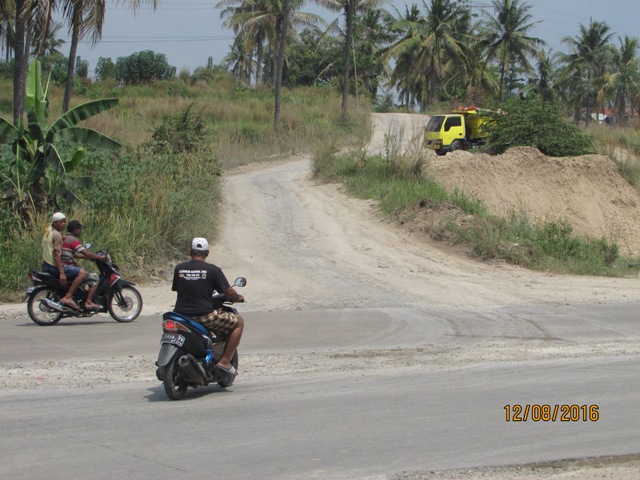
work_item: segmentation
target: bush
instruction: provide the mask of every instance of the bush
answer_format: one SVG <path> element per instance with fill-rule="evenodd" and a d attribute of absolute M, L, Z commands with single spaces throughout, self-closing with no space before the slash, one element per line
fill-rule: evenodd
<path fill-rule="evenodd" d="M 98 60 L 95 71 L 96 80 L 102 82 L 108 79 L 116 79 L 116 66 L 113 62 L 111 58 L 100 57 Z"/>
<path fill-rule="evenodd" d="M 117 59 L 115 71 L 116 77 L 119 82 L 126 85 L 131 84 L 150 83 L 159 80 L 169 80 L 175 76 L 176 68 L 169 65 L 165 55 L 148 50 L 135 53 L 127 57 L 121 57 Z"/>
<path fill-rule="evenodd" d="M 576 127 L 566 122 L 562 117 L 560 107 L 556 102 L 543 102 L 538 96 L 532 95 L 525 100 L 514 98 L 508 101 L 498 110 L 493 111 L 488 114 L 490 118 L 486 128 L 489 134 L 486 150 L 492 154 L 500 154 L 510 148 L 518 146 L 531 146 L 537 148 L 546 155 L 555 157 L 583 155 L 594 152 L 592 139 L 583 133 Z"/>

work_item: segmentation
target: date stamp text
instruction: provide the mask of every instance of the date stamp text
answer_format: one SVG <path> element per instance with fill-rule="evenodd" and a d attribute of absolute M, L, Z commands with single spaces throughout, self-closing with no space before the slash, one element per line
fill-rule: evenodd
<path fill-rule="evenodd" d="M 506 422 L 525 422 L 529 421 L 538 422 L 598 422 L 600 415 L 598 405 L 557 404 L 553 405 L 543 404 L 509 404 L 504 406 Z"/>

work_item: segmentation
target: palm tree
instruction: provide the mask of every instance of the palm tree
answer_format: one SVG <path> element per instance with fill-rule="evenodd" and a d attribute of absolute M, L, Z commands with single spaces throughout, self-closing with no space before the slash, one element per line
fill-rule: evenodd
<path fill-rule="evenodd" d="M 11 54 L 11 48 L 13 44 L 15 11 L 15 3 L 12 1 L 6 1 L 2 0 L 0 3 L 0 39 L 2 42 L 0 49 L 5 55 L 5 61 L 9 62 Z"/>
<path fill-rule="evenodd" d="M 296 36 L 296 29 L 297 25 L 314 26 L 324 21 L 317 15 L 298 12 L 307 0 L 244 0 L 240 1 L 228 0 L 221 0 L 216 4 L 216 8 L 221 8 L 239 4 L 236 8 L 223 11 L 222 15 L 228 17 L 228 25 L 233 27 L 238 35 L 253 36 L 253 45 L 261 45 L 265 37 L 269 42 L 273 60 L 273 77 L 275 98 L 274 117 L 274 139 L 278 138 L 280 123 L 280 107 L 282 79 L 282 71 L 286 52 L 287 40 L 288 36 Z M 252 41 L 245 37 L 245 41 L 250 45 Z"/>
<path fill-rule="evenodd" d="M 586 121 L 588 125 L 591 114 L 597 103 L 606 82 L 605 76 L 609 67 L 612 56 L 610 41 L 612 35 L 609 31 L 609 26 L 604 22 L 591 21 L 588 27 L 579 24 L 580 33 L 575 37 L 565 37 L 562 41 L 570 47 L 571 53 L 559 55 L 560 61 L 565 66 L 560 70 L 561 82 L 570 93 L 569 99 L 576 109 L 576 123 L 579 119 L 580 108 L 585 107 L 586 111 Z"/>
<path fill-rule="evenodd" d="M 537 89 L 540 96 L 543 101 L 548 101 L 553 99 L 554 95 L 552 84 L 555 72 L 553 57 L 551 51 L 546 52 L 542 50 L 538 53 L 538 64 L 537 71 L 538 75 L 537 82 Z"/>
<path fill-rule="evenodd" d="M 106 9 L 106 4 L 105 0 L 57 0 L 62 2 L 63 15 L 67 22 L 71 35 L 70 51 L 68 61 L 67 76 L 62 107 L 62 114 L 68 110 L 73 87 L 73 80 L 75 72 L 75 66 L 77 49 L 79 41 L 89 35 L 91 39 L 91 43 L 95 45 L 100 39 L 102 35 L 102 30 Z M 127 1 L 135 15 L 140 7 L 142 2 L 147 3 L 152 5 L 155 10 L 160 0 L 117 0 L 116 5 Z M 55 0 L 50 0 L 51 3 L 55 3 Z"/>
<path fill-rule="evenodd" d="M 317 3 L 333 11 L 340 11 L 344 12 L 345 18 L 345 37 L 343 49 L 344 69 L 342 83 L 342 115 L 344 120 L 346 120 L 347 114 L 347 109 L 348 89 L 350 69 L 350 50 L 352 46 L 352 38 L 354 23 L 354 19 L 356 12 L 372 8 L 377 8 L 388 0 L 316 0 Z"/>
<path fill-rule="evenodd" d="M 276 60 L 275 92 L 274 113 L 274 126 L 273 131 L 276 142 L 279 136 L 280 121 L 281 99 L 282 75 L 286 46 L 287 42 L 286 37 L 286 31 L 289 24 L 292 8 L 294 8 L 291 2 L 296 1 L 296 7 L 301 6 L 303 2 L 299 0 L 283 0 L 281 14 L 278 18 L 277 25 L 280 25 L 276 30 L 279 36 L 278 40 Z"/>
<path fill-rule="evenodd" d="M 256 68 L 255 75 L 256 85 L 262 81 L 262 72 L 265 42 L 274 45 L 276 36 L 274 20 L 272 16 L 268 14 L 269 10 L 269 5 L 266 0 L 249 2 L 244 1 L 222 0 L 216 4 L 216 8 L 223 8 L 220 17 L 225 19 L 222 26 L 233 29 L 236 36 L 242 38 L 240 45 L 244 48 L 243 56 L 255 50 L 256 56 Z M 240 3 L 238 7 L 230 6 Z M 234 49 L 238 42 L 234 41 Z M 237 56 L 242 52 L 236 52 Z"/>
<path fill-rule="evenodd" d="M 36 56 L 42 50 L 53 22 L 53 12 L 62 5 L 63 12 L 72 33 L 67 83 L 72 79 L 75 67 L 75 53 L 77 49 L 77 42 L 87 34 L 91 33 L 93 41 L 97 41 L 101 36 L 102 23 L 104 19 L 104 6 L 105 0 L 41 0 L 37 1 L 21 0 L 0 0 L 0 12 L 6 13 L 11 11 L 15 14 L 12 47 L 14 54 L 14 89 L 13 93 L 14 101 L 13 119 L 15 124 L 20 124 L 24 110 L 25 87 L 29 62 L 29 47 L 32 37 L 36 46 L 35 51 Z M 155 9 L 160 0 L 116 0 L 116 4 L 128 3 L 135 15 L 142 3 L 152 4 Z M 70 86 L 65 91 L 65 103 L 68 107 L 68 96 L 70 96 Z"/>
<path fill-rule="evenodd" d="M 230 71 L 235 79 L 241 82 L 245 82 L 250 83 L 253 70 L 253 60 L 251 55 L 247 51 L 244 45 L 245 38 L 241 35 L 237 35 L 235 38 L 230 51 L 224 58 L 221 64 Z"/>
<path fill-rule="evenodd" d="M 418 92 L 424 90 L 419 87 L 420 81 L 420 76 L 415 73 L 413 68 L 417 60 L 418 48 L 405 48 L 396 53 L 395 62 L 395 67 L 391 73 L 389 80 L 389 84 L 395 86 L 399 96 L 406 108 L 409 109 L 415 106 L 418 99 Z M 404 13 L 400 13 L 396 7 L 393 7 L 396 13 L 396 16 L 391 15 L 388 21 L 388 28 L 392 35 L 395 35 L 396 39 L 404 37 L 409 38 L 413 36 L 410 32 L 411 27 L 417 24 L 422 15 L 417 5 L 412 4 L 410 8 L 406 5 Z M 389 47 L 383 55 L 383 60 L 388 60 L 390 48 Z M 398 25 L 403 25 L 402 29 L 395 27 Z M 405 28 L 406 24 L 410 27 Z"/>
<path fill-rule="evenodd" d="M 68 110 L 73 87 L 73 80 L 75 72 L 75 65 L 77 49 L 80 39 L 90 33 L 92 43 L 95 44 L 101 37 L 103 24 L 105 13 L 105 0 L 63 0 L 62 6 L 63 16 L 67 22 L 71 35 L 70 49 L 67 66 L 67 75 L 62 106 L 62 111 L 63 115 Z"/>
<path fill-rule="evenodd" d="M 32 46 L 35 52 L 37 48 L 42 56 L 64 56 L 60 49 L 66 42 L 58 37 L 59 31 L 63 28 L 63 24 L 59 22 L 54 22 L 48 32 L 45 41 L 40 45 L 35 45 L 32 41 Z"/>
<path fill-rule="evenodd" d="M 519 0 L 492 0 L 493 6 L 498 15 L 494 16 L 490 15 L 484 26 L 482 34 L 482 43 L 487 49 L 488 55 L 486 61 L 497 60 L 500 67 L 500 80 L 499 99 L 503 100 L 503 90 L 505 73 L 513 65 L 518 64 L 526 71 L 532 70 L 527 56 L 535 56 L 537 52 L 537 47 L 546 44 L 542 39 L 531 37 L 527 34 L 537 22 L 530 23 L 532 16 L 528 13 L 530 6 L 525 3 L 520 5 Z"/>
<path fill-rule="evenodd" d="M 619 39 L 620 43 L 620 47 L 615 53 L 613 61 L 614 72 L 610 80 L 615 92 L 615 98 L 614 102 L 617 118 L 620 122 L 625 119 L 627 101 L 633 94 L 637 94 L 640 89 L 640 60 L 636 57 L 637 52 L 640 47 L 640 41 L 636 38 L 625 37 Z"/>
<path fill-rule="evenodd" d="M 393 28 L 404 33 L 402 38 L 387 50 L 386 55 L 400 59 L 410 59 L 410 65 L 403 61 L 403 66 L 408 66 L 413 74 L 417 74 L 416 80 L 424 91 L 420 92 L 422 110 L 436 99 L 437 93 L 443 86 L 445 79 L 451 79 L 468 67 L 468 46 L 470 38 L 470 17 L 469 10 L 450 0 L 431 0 L 430 7 L 423 1 L 423 6 L 426 13 L 410 20 L 403 19 L 394 24 Z"/>
<path fill-rule="evenodd" d="M 233 29 L 235 34 L 243 36 L 243 42 L 246 52 L 256 51 L 256 84 L 262 80 L 262 70 L 266 58 L 270 61 L 269 73 L 264 77 L 270 78 L 275 85 L 276 79 L 276 60 L 281 30 L 288 36 L 297 37 L 297 27 L 305 26 L 315 28 L 316 25 L 323 24 L 324 20 L 318 15 L 297 11 L 307 2 L 303 0 L 292 0 L 290 13 L 287 27 L 282 30 L 282 22 L 284 2 L 280 0 L 220 0 L 214 8 L 222 8 L 221 17 L 226 19 L 222 26 Z M 264 52 L 265 42 L 267 46 L 267 53 Z"/>

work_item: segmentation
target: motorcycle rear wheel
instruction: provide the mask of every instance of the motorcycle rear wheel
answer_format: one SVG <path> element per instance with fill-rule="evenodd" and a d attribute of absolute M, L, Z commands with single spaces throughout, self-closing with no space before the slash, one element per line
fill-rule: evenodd
<path fill-rule="evenodd" d="M 188 386 L 186 382 L 183 379 L 181 370 L 178 365 L 178 359 L 186 353 L 183 351 L 179 351 L 171 360 L 165 368 L 163 384 L 166 395 L 172 400 L 181 400 L 186 394 Z"/>
<path fill-rule="evenodd" d="M 133 286 L 124 286 L 119 291 L 115 291 L 111 297 L 108 308 L 110 314 L 116 321 L 124 323 L 132 322 L 134 320 L 140 315 L 143 305 L 143 301 L 140 293 Z"/>
<path fill-rule="evenodd" d="M 48 298 L 59 302 L 59 298 L 56 291 L 47 286 L 43 286 L 36 289 L 30 294 L 27 305 L 28 314 L 32 321 L 41 326 L 48 326 L 57 324 L 61 319 L 63 314 L 47 307 L 41 304 L 42 300 Z"/>

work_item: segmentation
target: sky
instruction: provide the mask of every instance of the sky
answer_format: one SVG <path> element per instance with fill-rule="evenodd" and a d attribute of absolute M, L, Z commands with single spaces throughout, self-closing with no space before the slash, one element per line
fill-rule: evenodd
<path fill-rule="evenodd" d="M 160 6 L 154 11 L 150 6 L 143 6 L 135 17 L 126 5 L 115 6 L 115 0 L 108 0 L 102 40 L 94 46 L 87 42 L 82 42 L 78 49 L 78 55 L 89 62 L 89 72 L 91 76 L 100 57 L 109 57 L 115 62 L 118 57 L 128 56 L 136 52 L 147 50 L 165 54 L 169 64 L 176 67 L 178 72 L 185 68 L 193 71 L 196 67 L 206 65 L 208 57 L 213 57 L 213 64 L 219 64 L 229 51 L 233 38 L 233 31 L 222 27 L 221 10 L 213 7 L 219 0 L 160 0 Z M 530 6 L 531 22 L 537 22 L 531 31 L 531 35 L 545 40 L 548 48 L 558 51 L 567 51 L 561 40 L 568 36 L 574 37 L 578 34 L 579 24 L 588 25 L 590 20 L 606 22 L 614 34 L 614 45 L 619 46 L 618 36 L 640 37 L 640 0 L 520 0 Z M 386 3 L 386 8 L 394 13 L 393 6 L 403 13 L 406 5 L 416 4 L 424 12 L 423 2 L 429 5 L 431 0 L 393 0 Z M 329 22 L 335 20 L 339 14 L 319 7 L 314 1 L 309 1 L 303 11 L 321 15 Z M 493 13 L 491 0 L 466 0 L 473 8 L 473 12 L 482 15 L 483 11 Z M 62 49 L 67 54 L 68 38 Z"/>

